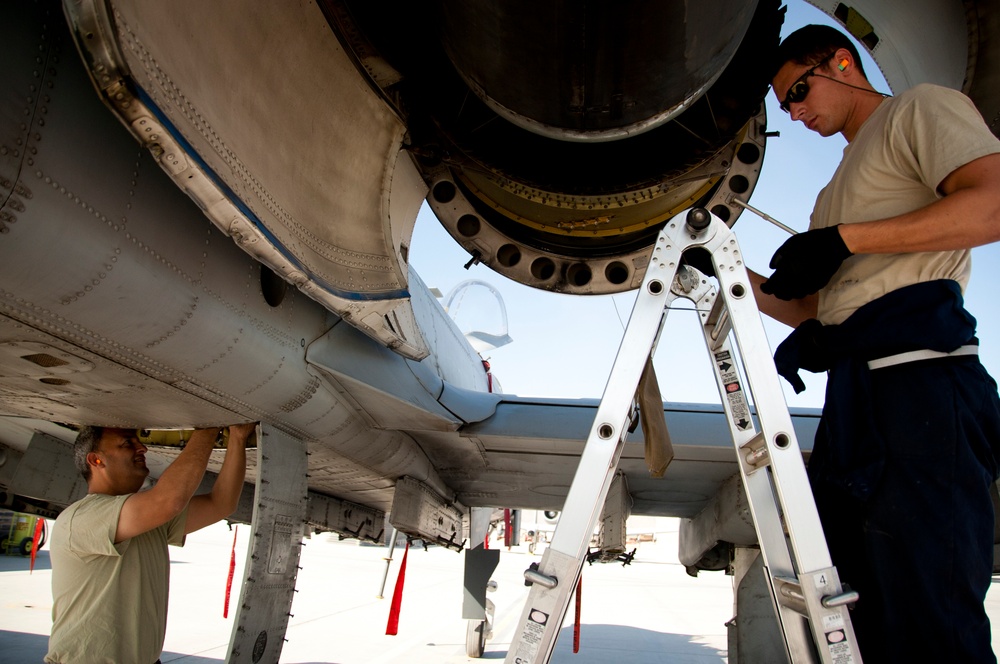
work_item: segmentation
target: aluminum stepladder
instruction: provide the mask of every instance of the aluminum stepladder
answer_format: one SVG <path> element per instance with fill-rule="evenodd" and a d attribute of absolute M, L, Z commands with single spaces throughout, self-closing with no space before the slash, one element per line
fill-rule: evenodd
<path fill-rule="evenodd" d="M 739 246 L 732 231 L 720 219 L 700 208 L 693 208 L 673 217 L 659 234 L 617 356 L 552 540 L 537 568 L 523 574 L 532 586 L 505 662 L 509 664 L 543 664 L 549 661 L 571 598 L 578 581 L 593 532 L 615 474 L 631 420 L 634 396 L 644 367 L 655 348 L 671 304 L 680 297 L 691 300 L 697 309 L 722 399 L 761 550 L 764 567 L 789 660 L 794 663 L 857 664 L 861 659 L 847 609 L 858 594 L 844 591 L 830 557 L 803 462 Z M 698 270 L 680 266 L 681 253 L 695 245 L 710 251 L 720 288 L 713 287 Z M 747 384 L 754 399 L 757 421 L 752 417 L 734 348 L 738 348 Z"/>

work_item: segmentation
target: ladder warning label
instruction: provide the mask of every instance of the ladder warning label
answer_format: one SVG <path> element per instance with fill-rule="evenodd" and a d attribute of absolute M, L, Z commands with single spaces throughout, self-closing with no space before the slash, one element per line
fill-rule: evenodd
<path fill-rule="evenodd" d="M 715 363 L 724 388 L 726 398 L 728 402 L 733 421 L 741 430 L 747 429 L 752 423 L 748 405 L 739 381 L 738 371 L 729 351 L 721 351 L 714 354 Z"/>
<path fill-rule="evenodd" d="M 534 608 L 530 612 L 515 653 L 514 664 L 529 664 L 534 662 L 545 631 L 546 626 L 550 615 Z"/>
<path fill-rule="evenodd" d="M 826 633 L 827 648 L 831 656 L 831 661 L 834 664 L 854 664 L 855 660 L 849 643 L 843 630 L 835 630 Z"/>
<path fill-rule="evenodd" d="M 825 630 L 830 631 L 837 629 L 842 629 L 844 626 L 844 618 L 838 613 L 834 613 L 832 614 L 824 615 L 822 619 Z"/>

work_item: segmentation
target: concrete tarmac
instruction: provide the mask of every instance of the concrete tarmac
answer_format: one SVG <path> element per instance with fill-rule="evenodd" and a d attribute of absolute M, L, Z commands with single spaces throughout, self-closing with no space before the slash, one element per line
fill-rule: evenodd
<path fill-rule="evenodd" d="M 397 547 L 382 600 L 377 598 L 388 549 L 346 541 L 324 534 L 307 539 L 281 662 L 301 664 L 335 663 L 342 664 L 453 664 L 478 661 L 465 655 L 466 622 L 461 619 L 463 555 L 440 548 L 409 550 L 398 636 L 385 636 L 389 605 L 404 550 Z M 552 663 L 599 664 L 620 660 L 636 664 L 713 664 L 727 661 L 727 622 L 732 616 L 731 578 L 721 573 L 703 573 L 697 578 L 689 577 L 676 559 L 676 520 L 663 520 L 669 529 L 657 533 L 657 541 L 638 544 L 636 559 L 629 567 L 616 564 L 586 566 L 583 573 L 580 653 L 572 654 L 573 631 L 570 617 L 561 632 Z M 222 617 L 234 533 L 221 523 L 190 536 L 184 548 L 171 548 L 171 590 L 167 635 L 161 662 L 181 664 L 206 664 L 224 661 L 238 597 L 249 527 L 239 526 L 235 534 L 237 564 L 229 618 Z M 47 549 L 40 550 L 34 572 L 29 575 L 27 558 L 0 555 L 0 664 L 41 663 L 46 651 L 51 621 L 50 567 Z M 501 553 L 500 564 L 494 575 L 499 587 L 490 597 L 497 607 L 494 632 L 482 660 L 503 660 L 509 647 L 527 595 L 522 576 L 524 569 L 539 558 L 523 545 Z M 995 582 L 986 601 L 993 623 L 1000 626 L 1000 584 Z M 994 636 L 994 650 L 1000 643 Z"/>

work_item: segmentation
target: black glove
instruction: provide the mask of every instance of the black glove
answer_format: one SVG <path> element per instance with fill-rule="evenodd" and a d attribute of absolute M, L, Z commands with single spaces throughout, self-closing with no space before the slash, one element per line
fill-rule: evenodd
<path fill-rule="evenodd" d="M 761 284 L 761 291 L 783 300 L 799 299 L 816 292 L 827 284 L 845 259 L 852 255 L 841 237 L 837 225 L 821 229 L 812 230 L 792 236 L 774 254 L 769 265 L 774 271 L 770 278 Z"/>
<path fill-rule="evenodd" d="M 824 341 L 825 335 L 829 328 L 825 327 L 816 319 L 808 319 L 800 324 L 778 347 L 774 355 L 774 360 L 778 373 L 791 384 L 796 393 L 800 393 L 806 389 L 804 383 L 798 374 L 798 369 L 804 369 L 816 374 L 831 369 L 833 358 Z"/>

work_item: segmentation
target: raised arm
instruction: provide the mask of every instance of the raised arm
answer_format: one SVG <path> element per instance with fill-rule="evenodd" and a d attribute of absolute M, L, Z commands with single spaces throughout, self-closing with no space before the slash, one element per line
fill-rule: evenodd
<path fill-rule="evenodd" d="M 185 528 L 185 533 L 191 533 L 218 521 L 232 514 L 237 508 L 244 481 L 246 465 L 246 444 L 250 436 L 256 429 L 255 423 L 230 426 L 227 450 L 223 465 L 210 493 L 191 497 Z"/>
<path fill-rule="evenodd" d="M 756 290 L 773 295 L 782 300 L 795 300 L 816 292 L 828 283 L 845 259 L 852 254 L 907 253 L 945 251 L 968 249 L 1000 240 L 1000 154 L 989 154 L 959 167 L 949 174 L 937 188 L 943 197 L 928 205 L 898 216 L 877 220 L 844 224 L 806 231 L 789 238 L 775 253 L 770 265 L 775 271 Z"/>
<path fill-rule="evenodd" d="M 981 157 L 958 168 L 946 177 L 938 188 L 943 197 L 929 205 L 909 213 L 892 218 L 839 226 L 840 233 L 848 249 L 855 254 L 898 253 L 967 249 L 1000 240 L 1000 153 Z"/>
<path fill-rule="evenodd" d="M 120 513 L 115 538 L 116 543 L 123 541 L 159 527 L 182 512 L 202 480 L 212 448 L 220 432 L 219 428 L 196 430 L 180 455 L 163 473 L 151 490 L 135 493 L 126 500 Z"/>

